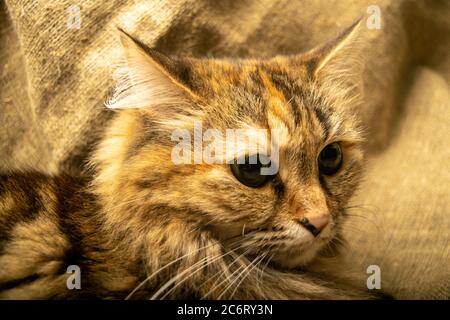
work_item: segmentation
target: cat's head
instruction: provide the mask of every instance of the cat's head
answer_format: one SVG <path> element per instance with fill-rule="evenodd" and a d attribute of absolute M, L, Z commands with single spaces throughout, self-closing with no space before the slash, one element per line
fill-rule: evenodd
<path fill-rule="evenodd" d="M 130 232 L 140 232 L 139 236 L 147 238 L 146 232 L 158 229 L 161 235 L 165 226 L 177 220 L 183 228 L 170 230 L 174 233 L 207 233 L 228 248 L 239 250 L 250 256 L 263 255 L 283 267 L 297 267 L 306 264 L 336 236 L 348 201 L 357 186 L 363 159 L 360 128 L 357 118 L 360 82 L 354 71 L 358 69 L 352 53 L 358 27 L 356 23 L 332 41 L 305 54 L 290 56 L 280 56 L 265 60 L 170 58 L 146 47 L 126 34 L 121 34 L 124 61 L 118 70 L 119 76 L 117 90 L 107 105 L 118 113 L 96 154 L 96 161 L 99 171 L 95 188 L 102 197 L 108 210 L 116 213 L 109 219 Z M 268 155 L 248 144 L 237 144 L 237 153 L 227 153 L 227 130 L 248 129 L 267 150 Z M 215 157 L 220 156 L 225 163 L 206 161 L 202 154 L 211 153 L 212 142 Z M 275 171 L 268 175 L 261 174 L 261 167 L 275 165 Z M 260 160 L 250 165 L 247 157 L 260 153 Z M 265 166 L 260 162 L 274 154 L 279 153 Z M 234 162 L 237 158 L 247 160 L 245 164 Z M 205 132 L 209 129 L 215 129 L 214 134 Z M 180 145 L 187 147 L 180 152 Z M 200 135 L 204 143 L 197 141 Z"/>

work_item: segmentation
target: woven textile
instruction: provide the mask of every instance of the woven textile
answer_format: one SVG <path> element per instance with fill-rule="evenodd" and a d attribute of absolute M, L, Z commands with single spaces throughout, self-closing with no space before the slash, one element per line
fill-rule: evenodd
<path fill-rule="evenodd" d="M 371 1 L 329 0 L 299 1 L 277 0 L 222 1 L 190 0 L 95 1 L 91 0 L 9 0 L 1 2 L 0 15 L 0 170 L 29 167 L 52 172 L 67 170 L 79 172 L 110 115 L 102 105 L 112 87 L 111 67 L 119 55 L 116 27 L 121 27 L 146 43 L 169 55 L 184 54 L 200 56 L 267 57 L 304 51 L 330 38 L 367 12 Z M 449 175 L 450 156 L 447 145 L 450 114 L 449 96 L 450 64 L 450 6 L 448 1 L 380 0 L 381 29 L 365 30 L 363 47 L 365 100 L 363 113 L 368 132 L 369 167 L 365 180 L 354 200 L 356 217 L 348 222 L 347 235 L 352 247 L 346 261 L 364 271 L 369 264 L 381 265 L 383 283 L 400 298 L 446 298 L 450 297 L 449 278 L 450 248 Z M 80 15 L 79 28 L 72 23 L 78 7 Z"/>

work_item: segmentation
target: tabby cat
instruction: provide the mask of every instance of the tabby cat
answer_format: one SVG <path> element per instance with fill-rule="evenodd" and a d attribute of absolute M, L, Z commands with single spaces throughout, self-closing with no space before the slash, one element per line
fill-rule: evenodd
<path fill-rule="evenodd" d="M 353 57 L 359 26 L 357 22 L 334 40 L 305 54 L 260 60 L 170 58 L 149 48 L 122 31 L 123 60 L 116 71 L 119 76 L 116 91 L 107 106 L 116 112 L 90 162 L 96 175 L 90 179 L 62 174 L 56 176 L 29 171 L 3 173 L 0 178 L 0 298 L 61 299 L 75 298 L 136 299 L 198 298 L 211 299 L 332 299 L 372 298 L 376 296 L 364 289 L 365 281 L 353 281 L 352 276 L 336 264 L 343 241 L 341 225 L 346 216 L 345 206 L 357 186 L 363 164 L 362 137 L 357 115 L 360 96 L 357 59 Z M 226 129 L 253 128 L 279 130 L 279 168 L 276 174 L 265 176 L 260 175 L 261 163 L 174 164 L 171 157 L 175 142 L 170 136 L 176 129 L 184 128 L 193 132 L 193 120 L 202 122 L 204 128 Z M 81 288 L 68 286 L 73 276 L 68 266 L 79 266 Z"/>

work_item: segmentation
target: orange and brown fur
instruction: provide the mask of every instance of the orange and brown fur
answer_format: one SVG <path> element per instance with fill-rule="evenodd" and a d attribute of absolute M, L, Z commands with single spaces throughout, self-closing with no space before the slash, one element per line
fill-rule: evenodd
<path fill-rule="evenodd" d="M 96 173 L 92 181 L 64 175 L 55 177 L 33 172 L 4 174 L 0 179 L 0 298 L 159 298 L 316 299 L 371 298 L 372 294 L 362 289 L 366 282 L 351 283 L 334 263 L 342 238 L 340 227 L 348 200 L 356 188 L 363 163 L 361 131 L 358 120 L 358 81 L 351 72 L 354 60 L 349 61 L 357 27 L 352 26 L 335 40 L 320 48 L 299 56 L 278 57 L 268 60 L 210 60 L 164 57 L 123 33 L 124 64 L 119 85 L 109 106 L 118 110 L 91 160 Z M 204 128 L 233 129 L 250 127 L 281 130 L 279 172 L 270 182 L 258 188 L 249 188 L 236 180 L 227 164 L 205 164 L 175 165 L 171 160 L 171 131 L 181 127 L 192 131 L 193 120 L 201 121 Z M 344 160 L 341 169 L 335 175 L 324 177 L 317 171 L 317 156 L 324 147 L 335 141 L 341 145 Z M 313 216 L 319 212 L 328 214 L 331 223 L 316 237 L 312 237 L 297 221 L 305 216 Z M 68 290 L 66 284 L 68 265 L 78 265 L 81 269 L 81 290 Z M 321 262 L 320 273 L 307 269 L 312 260 Z"/>

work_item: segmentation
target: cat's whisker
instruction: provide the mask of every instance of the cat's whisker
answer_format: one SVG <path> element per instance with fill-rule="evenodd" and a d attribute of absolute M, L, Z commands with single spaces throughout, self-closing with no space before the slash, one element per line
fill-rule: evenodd
<path fill-rule="evenodd" d="M 149 281 L 158 274 L 162 271 L 166 269 L 177 262 L 189 256 L 197 253 L 201 251 L 202 250 L 209 248 L 215 245 L 218 245 L 215 243 L 211 243 L 211 244 L 198 248 L 196 251 L 190 252 L 182 256 L 175 259 L 161 267 L 155 271 L 149 276 L 144 280 L 134 289 L 130 293 L 125 299 L 126 300 L 130 299 L 133 295 L 136 292 Z"/>
<path fill-rule="evenodd" d="M 239 287 L 242 283 L 249 275 L 264 259 L 268 254 L 268 252 L 265 252 L 258 257 L 256 258 L 250 263 L 248 268 L 244 269 L 243 273 L 244 273 L 243 277 L 241 279 L 237 284 L 230 296 L 230 298 L 231 300 Z M 238 276 L 238 277 L 239 278 L 241 275 Z"/>
<path fill-rule="evenodd" d="M 255 280 L 257 280 L 256 281 L 258 288 L 260 284 L 263 280 L 263 276 L 265 271 L 268 267 L 269 264 L 273 258 L 276 254 L 276 252 L 272 252 L 272 254 L 267 258 L 265 263 L 262 268 L 257 268 L 259 272 L 258 273 Z M 267 253 L 269 254 L 275 245 L 270 245 L 267 249 Z"/>
<path fill-rule="evenodd" d="M 223 295 L 232 285 L 236 280 L 235 274 L 237 274 L 241 269 L 245 268 L 248 264 L 242 263 L 242 264 L 238 266 L 236 270 L 235 270 L 231 273 L 229 278 L 227 278 L 221 282 L 213 289 L 215 290 L 221 286 L 224 283 L 228 281 L 229 283 L 222 291 L 222 293 L 216 298 L 220 300 Z M 211 290 L 212 292 L 214 291 L 212 290 Z M 243 261 L 238 261 L 241 262 Z"/>
<path fill-rule="evenodd" d="M 262 279 L 263 273 L 264 271 L 268 266 L 271 260 L 272 260 L 276 253 L 275 252 L 270 255 L 270 256 L 266 261 L 266 262 L 260 270 L 259 268 L 260 273 L 259 271 L 259 281 L 263 280 Z"/>
<path fill-rule="evenodd" d="M 213 288 L 202 298 L 205 298 L 211 293 L 223 284 L 224 282 L 229 281 L 230 281 L 230 279 L 226 277 L 225 279 L 218 284 L 217 283 L 218 280 L 215 282 Z M 242 258 L 249 250 L 251 248 L 249 248 L 232 262 L 228 267 L 228 268 L 232 266 L 237 260 L 238 259 Z M 268 235 L 267 233 L 263 238 L 264 239 L 260 239 L 253 242 L 253 245 L 257 245 L 257 243 L 259 243 L 263 242 Z M 235 273 L 239 271 L 239 268 L 233 272 L 230 276 L 232 277 Z M 251 247 L 248 245 L 244 244 L 241 244 L 241 247 L 247 246 L 245 247 Z M 270 252 L 268 251 L 264 253 L 263 252 L 264 256 L 262 259 Z"/>
<path fill-rule="evenodd" d="M 369 208 L 373 208 L 372 211 L 378 210 L 379 212 L 380 208 L 379 207 L 375 205 L 365 204 L 353 204 L 345 207 L 345 209 L 351 209 L 355 208 L 359 209 L 361 208 L 369 210 Z"/>
<path fill-rule="evenodd" d="M 229 276 L 225 275 L 225 279 L 221 281 L 221 282 L 217 284 L 220 278 L 219 278 L 214 282 L 213 287 L 212 289 L 211 289 L 201 298 L 204 299 L 212 293 L 224 283 L 224 282 L 229 281 L 229 277 L 232 277 L 236 271 L 239 270 L 240 267 L 238 267 L 237 270 L 236 270 L 232 272 Z M 243 262 L 239 259 L 242 259 L 248 251 L 248 248 L 247 251 L 245 251 L 234 259 L 234 261 L 228 265 L 227 266 L 227 271 L 231 271 L 230 268 L 231 267 L 236 263 L 239 262 Z M 214 276 L 221 272 L 220 270 L 219 272 L 215 273 Z M 237 250 L 236 248 L 234 251 Z M 211 276 L 210 279 L 212 278 Z"/>
<path fill-rule="evenodd" d="M 163 299 L 169 294 L 174 291 L 177 287 L 186 281 L 198 271 L 200 271 L 201 270 L 196 270 L 190 274 L 184 279 L 183 279 L 180 281 L 168 292 L 161 298 Z M 229 251 L 231 252 L 225 252 L 221 258 L 225 257 L 227 255 L 235 253 L 233 252 Z M 200 267 L 200 269 L 205 267 L 212 263 L 209 263 L 205 265 Z M 223 272 L 223 270 L 221 270 L 214 274 L 216 275 L 219 273 Z M 213 275 L 210 279 L 214 277 Z"/>
<path fill-rule="evenodd" d="M 185 271 L 190 271 L 185 273 L 187 273 L 187 275 L 183 280 L 183 278 L 179 281 L 177 281 L 173 287 L 164 294 L 161 298 L 161 300 L 165 299 L 168 296 L 173 292 L 175 292 L 177 288 L 192 277 L 198 272 L 202 270 L 213 263 L 217 260 L 222 258 L 227 254 L 223 254 L 215 258 L 217 258 L 218 259 L 207 257 L 203 258 L 201 261 L 200 265 L 196 268 L 195 269 L 191 267 L 191 268 Z"/>
<path fill-rule="evenodd" d="M 250 232 L 251 233 L 246 234 L 246 236 L 239 239 L 234 243 L 237 244 L 241 244 L 249 246 L 264 245 L 266 241 L 273 241 L 276 237 L 277 235 L 270 234 L 266 232 L 262 236 L 258 233 L 254 233 Z"/>
<path fill-rule="evenodd" d="M 379 208 L 375 206 L 365 205 L 351 205 L 353 206 L 348 206 L 344 208 L 343 209 L 347 215 L 359 216 L 363 218 L 378 217 L 380 209 Z M 360 214 L 359 212 L 363 212 L 366 214 Z M 358 210 L 358 213 L 354 211 Z"/>
<path fill-rule="evenodd" d="M 379 231 L 381 230 L 383 222 L 379 220 L 383 218 L 379 215 L 378 215 L 376 211 L 369 209 L 367 205 L 355 205 L 344 208 L 346 211 L 347 220 L 346 218 L 345 224 L 347 227 L 352 226 L 356 227 L 357 232 L 362 232 L 361 226 L 366 223 L 370 223 Z M 370 214 L 365 214 L 359 213 L 363 211 Z M 379 210 L 377 207 L 373 206 L 375 210 Z M 357 209 L 359 212 L 355 212 Z"/>
<path fill-rule="evenodd" d="M 358 219 L 364 221 L 374 222 L 377 219 L 379 219 L 379 215 L 378 217 L 375 213 L 370 213 L 370 215 L 365 214 L 357 212 L 347 211 L 346 216 L 347 220 L 349 220 L 353 218 Z"/>
<path fill-rule="evenodd" d="M 192 276 L 196 273 L 201 270 L 205 267 L 218 260 L 223 258 L 228 255 L 232 253 L 232 251 L 230 251 L 211 257 L 207 255 L 207 256 L 203 258 L 187 269 L 178 274 L 174 277 L 173 277 L 168 281 L 155 293 L 153 295 L 150 299 L 150 300 L 154 300 L 180 278 L 186 274 L 190 274 L 190 276 Z M 203 265 L 205 261 L 209 262 L 205 265 Z"/>
<path fill-rule="evenodd" d="M 367 227 L 364 226 L 368 223 L 370 223 L 378 232 L 382 231 L 382 225 L 372 220 L 362 220 L 365 222 L 358 223 L 360 222 L 351 219 L 347 219 L 343 224 L 343 229 L 350 231 L 353 231 L 359 233 L 366 232 Z"/>
<path fill-rule="evenodd" d="M 167 289 L 173 284 L 180 278 L 186 274 L 192 273 L 191 274 L 191 275 L 195 274 L 195 273 L 203 268 L 203 264 L 209 259 L 213 259 L 222 258 L 224 254 L 219 254 L 221 255 L 217 255 L 212 258 L 210 256 L 206 256 L 195 263 L 185 270 L 177 274 L 173 277 L 171 278 L 153 294 L 150 300 L 155 300 Z"/>
<path fill-rule="evenodd" d="M 345 240 L 344 240 L 339 237 L 334 237 L 326 244 L 330 247 L 332 247 L 333 245 L 342 246 L 340 245 L 345 246 L 347 244 Z"/>
<path fill-rule="evenodd" d="M 256 257 L 251 261 L 240 267 L 237 271 L 241 269 L 242 269 L 232 282 L 222 291 L 221 295 L 219 295 L 218 299 L 220 300 L 233 285 L 249 270 L 251 271 L 253 265 L 256 260 L 260 259 L 262 255 L 259 255 Z M 242 282 L 245 278 L 245 275 L 238 284 L 235 289 L 229 297 L 229 299 L 231 299 L 237 289 L 237 288 Z"/>

